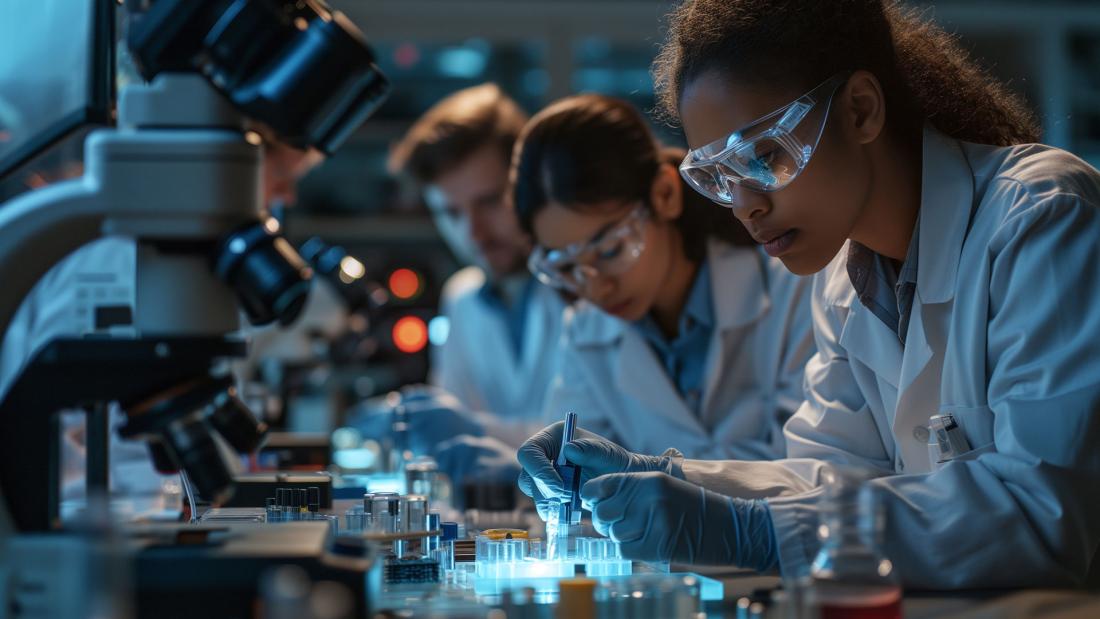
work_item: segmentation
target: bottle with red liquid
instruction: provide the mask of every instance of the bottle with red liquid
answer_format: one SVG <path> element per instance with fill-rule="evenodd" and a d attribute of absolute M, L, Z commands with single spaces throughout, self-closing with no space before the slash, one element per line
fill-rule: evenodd
<path fill-rule="evenodd" d="M 885 522 L 883 509 L 874 486 L 867 482 L 866 476 L 835 470 L 825 472 L 825 495 L 822 505 L 818 535 L 822 545 L 812 564 L 810 573 L 801 586 L 802 609 L 801 616 L 806 619 L 902 619 L 902 591 L 891 562 L 882 551 L 882 538 Z"/>

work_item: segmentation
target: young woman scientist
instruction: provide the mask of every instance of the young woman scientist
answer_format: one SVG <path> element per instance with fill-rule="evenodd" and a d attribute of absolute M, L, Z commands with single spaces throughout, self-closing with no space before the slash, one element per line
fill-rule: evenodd
<path fill-rule="evenodd" d="M 691 458 L 775 459 L 785 454 L 782 426 L 802 402 L 803 367 L 813 351 L 809 301 L 811 280 L 793 275 L 751 241 L 742 225 L 685 185 L 676 168 L 686 153 L 680 149 L 661 150 L 642 115 L 626 101 L 598 95 L 580 95 L 558 101 L 535 116 L 522 131 L 513 156 L 514 203 L 521 225 L 538 241 L 529 263 L 532 271 L 545 283 L 582 298 L 564 317 L 560 370 L 547 395 L 546 414 L 552 419 L 575 409 L 587 427 L 641 452 L 675 446 Z"/>
<path fill-rule="evenodd" d="M 675 12 L 669 38 L 655 66 L 666 106 L 680 115 L 691 149 L 680 170 L 696 190 L 731 210 L 757 240 L 794 273 L 814 273 L 813 316 L 817 352 L 806 368 L 806 401 L 785 427 L 789 459 L 774 462 L 696 461 L 634 454 L 591 434 L 565 450 L 567 457 L 584 457 L 594 478 L 581 489 L 599 527 L 621 542 L 626 557 L 734 564 L 798 575 L 813 557 L 822 465 L 835 462 L 876 471 L 886 513 L 885 549 L 906 586 L 935 588 L 1075 585 L 1094 579 L 1100 529 L 1100 279 L 1100 173 L 1069 153 L 1032 143 L 1038 134 L 1019 101 L 979 70 L 943 31 L 883 0 L 780 2 L 773 0 L 694 0 Z M 552 426 L 523 446 L 519 460 L 547 493 L 562 491 L 548 460 L 558 449 Z M 929 448 L 929 423 L 959 428 Z"/>

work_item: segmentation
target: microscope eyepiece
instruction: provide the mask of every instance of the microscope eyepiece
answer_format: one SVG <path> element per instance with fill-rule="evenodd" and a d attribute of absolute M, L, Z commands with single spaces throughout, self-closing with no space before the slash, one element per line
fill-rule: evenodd
<path fill-rule="evenodd" d="M 284 142 L 299 148 L 313 147 L 331 155 L 364 120 L 380 107 L 392 89 L 361 32 L 343 13 L 331 11 L 323 2 L 294 0 L 238 1 L 158 0 L 131 25 L 127 40 L 138 69 L 147 81 L 165 71 L 195 71 L 204 74 L 240 111 L 272 128 Z"/>
<path fill-rule="evenodd" d="M 225 237 L 214 259 L 214 272 L 235 291 L 241 305 L 254 325 L 264 325 L 277 321 L 283 325 L 291 324 L 299 315 L 307 300 L 313 271 L 285 238 L 269 231 L 262 223 L 257 222 L 238 229 Z"/>

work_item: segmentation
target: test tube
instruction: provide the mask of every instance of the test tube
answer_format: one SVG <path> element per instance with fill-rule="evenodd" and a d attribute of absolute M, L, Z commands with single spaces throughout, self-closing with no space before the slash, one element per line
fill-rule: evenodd
<path fill-rule="evenodd" d="M 282 488 L 276 491 L 281 495 L 280 504 L 283 510 L 283 517 L 284 521 L 295 521 L 299 520 L 299 511 L 297 507 L 297 495 L 293 488 Z"/>
<path fill-rule="evenodd" d="M 428 514 L 427 527 L 428 531 L 439 531 L 441 524 L 441 515 L 437 512 L 431 512 Z M 435 535 L 427 538 L 426 553 L 429 555 L 440 547 L 441 540 L 439 535 Z"/>
<path fill-rule="evenodd" d="M 405 508 L 402 513 L 403 519 L 402 530 L 406 532 L 427 531 L 428 503 L 427 497 L 419 495 L 409 495 L 404 498 Z M 424 538 L 406 540 L 399 540 L 394 549 L 398 557 L 422 557 L 426 552 Z"/>
<path fill-rule="evenodd" d="M 437 464 L 434 460 L 426 459 L 419 459 L 412 462 L 407 463 L 405 468 L 406 486 L 407 492 L 431 497 L 438 482 L 439 473 Z"/>
<path fill-rule="evenodd" d="M 307 507 L 309 512 L 315 514 L 319 513 L 320 507 L 320 491 L 319 487 L 308 487 L 308 503 Z"/>
<path fill-rule="evenodd" d="M 372 531 L 382 533 L 396 533 L 401 532 L 401 519 L 402 497 L 392 492 L 376 493 L 372 500 L 372 516 L 373 522 Z M 394 541 L 389 547 L 389 552 L 398 556 L 402 556 L 397 554 L 401 549 L 398 542 Z"/>
<path fill-rule="evenodd" d="M 308 506 L 309 500 L 307 488 L 296 488 L 298 509 L 299 511 L 299 516 L 301 520 L 309 520 L 310 518 Z"/>
<path fill-rule="evenodd" d="M 376 493 L 372 493 L 368 492 L 363 495 L 362 508 L 362 513 L 361 530 L 366 531 L 372 531 L 374 526 L 373 517 L 373 499 Z"/>
<path fill-rule="evenodd" d="M 371 515 L 373 522 L 373 530 L 377 532 L 394 533 L 398 532 L 401 497 L 393 492 L 380 492 L 374 494 L 371 500 Z"/>
<path fill-rule="evenodd" d="M 355 504 L 345 512 L 345 529 L 351 532 L 361 532 L 364 528 L 363 524 L 365 515 L 363 510 L 363 506 L 359 504 Z"/>
<path fill-rule="evenodd" d="M 454 543 L 458 536 L 458 524 L 454 522 L 442 522 L 440 525 L 441 534 L 439 539 L 440 543 L 437 553 L 440 566 L 446 576 L 448 572 L 452 572 L 455 568 Z"/>

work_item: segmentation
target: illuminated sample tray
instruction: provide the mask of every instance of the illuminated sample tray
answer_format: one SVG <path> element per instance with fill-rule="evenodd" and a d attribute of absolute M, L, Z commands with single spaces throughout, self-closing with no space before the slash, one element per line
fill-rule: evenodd
<path fill-rule="evenodd" d="M 488 595 L 518 587 L 531 587 L 539 591 L 557 591 L 557 582 L 563 578 L 573 578 L 582 568 L 585 575 L 592 578 L 632 575 L 632 563 L 622 558 L 617 544 L 606 538 L 572 538 L 569 548 L 563 549 L 562 556 L 555 558 L 547 558 L 547 548 L 541 539 L 516 538 L 496 539 L 486 536 L 477 536 L 476 541 L 473 586 L 478 595 Z"/>
<path fill-rule="evenodd" d="M 698 588 L 697 599 L 701 602 L 722 601 L 724 591 L 723 582 L 693 573 L 648 573 L 614 576 L 591 577 L 599 583 L 600 591 L 610 592 L 610 596 L 617 596 L 616 591 L 624 591 L 635 592 L 639 582 L 645 582 L 658 589 L 664 583 L 676 583 L 688 578 L 693 579 Z M 530 588 L 535 594 L 556 597 L 561 580 L 574 577 L 571 573 L 569 576 L 536 576 L 505 578 L 475 578 L 473 582 L 473 593 L 478 596 L 498 596 L 504 593 Z"/>

